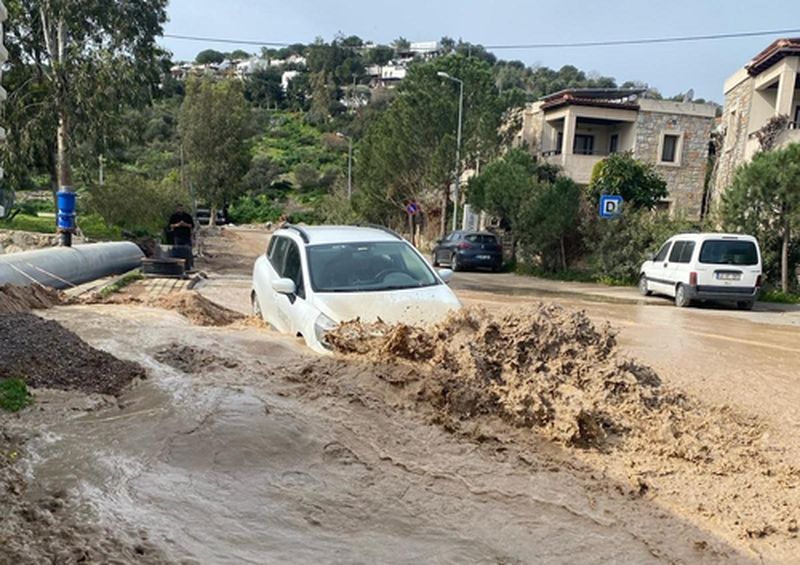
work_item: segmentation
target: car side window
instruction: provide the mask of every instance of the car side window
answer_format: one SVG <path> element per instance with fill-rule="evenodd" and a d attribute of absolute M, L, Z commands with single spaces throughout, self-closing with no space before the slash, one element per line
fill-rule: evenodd
<path fill-rule="evenodd" d="M 278 236 L 273 238 L 276 242 L 270 245 L 271 251 L 269 255 L 269 260 L 273 268 L 279 276 L 282 276 L 284 261 L 289 241 L 287 238 Z"/>
<path fill-rule="evenodd" d="M 270 238 L 266 252 L 266 257 L 270 258 L 274 249 L 276 240 L 278 238 Z"/>
<path fill-rule="evenodd" d="M 281 276 L 293 280 L 296 287 L 295 293 L 298 297 L 305 298 L 305 292 L 300 253 L 298 246 L 295 242 L 289 240 L 284 268 Z"/>
<path fill-rule="evenodd" d="M 672 243 L 673 242 L 666 242 L 662 247 L 652 261 L 659 262 L 665 260 L 666 257 Z"/>
<path fill-rule="evenodd" d="M 674 263 L 688 263 L 691 257 L 694 247 L 694 243 L 687 241 L 679 241 L 675 243 L 669 256 L 669 262 Z"/>
<path fill-rule="evenodd" d="M 695 246 L 695 242 L 685 242 L 685 245 L 679 258 L 679 263 L 689 263 L 693 254 Z"/>

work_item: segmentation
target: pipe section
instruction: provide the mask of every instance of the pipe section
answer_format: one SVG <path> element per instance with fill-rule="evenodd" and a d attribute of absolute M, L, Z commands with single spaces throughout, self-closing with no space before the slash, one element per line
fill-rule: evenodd
<path fill-rule="evenodd" d="M 0 255 L 0 284 L 28 285 L 36 283 L 58 289 L 64 289 L 107 276 L 123 273 L 139 267 L 144 254 L 136 244 L 129 242 L 90 243 L 71 247 L 63 247 Z"/>

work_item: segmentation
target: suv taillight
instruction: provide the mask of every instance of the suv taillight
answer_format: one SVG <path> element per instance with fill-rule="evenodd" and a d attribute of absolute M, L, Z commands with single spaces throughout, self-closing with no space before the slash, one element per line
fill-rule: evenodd
<path fill-rule="evenodd" d="M 458 249 L 468 249 L 472 247 L 473 246 L 469 243 L 467 242 L 463 242 L 458 244 Z"/>
<path fill-rule="evenodd" d="M 697 286 L 697 273 L 695 272 L 691 272 L 689 276 L 689 285 L 692 286 Z"/>

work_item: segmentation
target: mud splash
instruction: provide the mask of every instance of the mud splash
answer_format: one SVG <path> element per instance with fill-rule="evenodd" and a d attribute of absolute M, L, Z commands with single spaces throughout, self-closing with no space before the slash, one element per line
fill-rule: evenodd
<path fill-rule="evenodd" d="M 28 312 L 35 309 L 46 309 L 54 306 L 66 304 L 71 302 L 66 295 L 56 290 L 36 285 L 22 286 L 6 284 L 7 285 L 0 285 L 0 315 L 5 314 L 11 314 Z"/>
<path fill-rule="evenodd" d="M 222 368 L 227 369 L 233 369 L 239 366 L 238 361 L 228 357 L 224 357 L 202 348 L 194 346 L 174 343 L 155 352 L 154 357 L 157 361 L 166 364 L 183 372 L 190 374 Z"/>
<path fill-rule="evenodd" d="M 722 520 L 742 538 L 765 537 L 779 534 L 795 540 L 800 510 L 800 468 L 784 457 L 784 450 L 770 444 L 765 423 L 726 406 L 715 406 L 666 386 L 652 369 L 620 354 L 613 331 L 607 326 L 596 327 L 584 313 L 570 311 L 556 305 L 532 305 L 519 308 L 487 312 L 479 308 L 466 308 L 429 330 L 400 325 L 345 323 L 329 335 L 329 342 L 338 353 L 363 361 L 362 371 L 390 384 L 405 402 L 433 413 L 431 419 L 452 431 L 464 430 L 476 423 L 498 419 L 511 429 L 526 429 L 571 448 L 579 448 L 576 454 L 630 484 L 635 496 L 661 496 L 678 510 Z M 308 370 L 310 379 L 318 369 L 335 382 L 337 371 L 319 365 Z M 703 501 L 691 509 L 684 506 L 691 499 Z M 745 483 L 753 496 L 740 491 Z"/>

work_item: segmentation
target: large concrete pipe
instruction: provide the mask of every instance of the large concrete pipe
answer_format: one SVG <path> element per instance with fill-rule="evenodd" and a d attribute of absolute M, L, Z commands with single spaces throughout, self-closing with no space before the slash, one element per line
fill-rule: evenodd
<path fill-rule="evenodd" d="M 125 272 L 140 266 L 143 253 L 136 244 L 129 242 L 114 242 L 79 245 L 67 248 L 63 247 L 0 255 L 0 284 L 27 285 L 37 283 L 54 288 L 61 289 L 91 281 L 102 277 Z"/>

